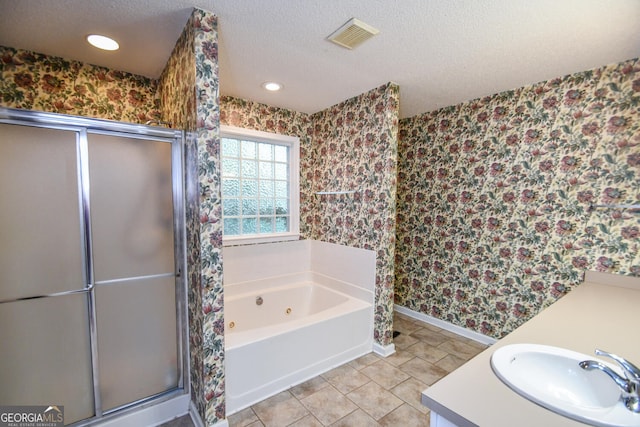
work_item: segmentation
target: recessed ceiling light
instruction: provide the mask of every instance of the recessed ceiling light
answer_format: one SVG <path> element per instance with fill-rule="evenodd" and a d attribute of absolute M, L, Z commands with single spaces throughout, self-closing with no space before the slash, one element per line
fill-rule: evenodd
<path fill-rule="evenodd" d="M 119 44 L 114 40 L 108 37 L 100 35 L 93 34 L 87 36 L 87 41 L 92 45 L 100 49 L 113 51 L 119 49 Z"/>
<path fill-rule="evenodd" d="M 262 84 L 262 87 L 267 90 L 273 92 L 281 90 L 283 87 L 283 85 L 279 83 L 275 82 L 266 82 Z"/>

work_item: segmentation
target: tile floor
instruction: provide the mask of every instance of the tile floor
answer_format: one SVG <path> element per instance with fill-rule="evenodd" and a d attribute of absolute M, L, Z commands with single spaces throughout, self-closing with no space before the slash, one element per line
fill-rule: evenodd
<path fill-rule="evenodd" d="M 336 427 L 397 426 L 429 426 L 429 410 L 420 403 L 421 392 L 486 348 L 484 345 L 401 314 L 395 313 L 393 329 L 401 334 L 394 339 L 396 353 L 386 358 L 370 353 L 297 386 L 291 388 L 228 417 L 229 427 L 311 427 L 332 426 Z M 183 426 L 178 419 L 162 427 L 172 427 Z"/>

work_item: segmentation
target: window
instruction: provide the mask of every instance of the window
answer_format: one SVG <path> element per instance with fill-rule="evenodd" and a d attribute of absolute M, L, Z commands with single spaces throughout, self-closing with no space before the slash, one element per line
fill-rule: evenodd
<path fill-rule="evenodd" d="M 223 236 L 224 244 L 241 243 L 255 243 L 294 239 L 299 238 L 299 139 L 295 137 L 243 129 L 226 126 L 221 126 L 221 169 Z"/>

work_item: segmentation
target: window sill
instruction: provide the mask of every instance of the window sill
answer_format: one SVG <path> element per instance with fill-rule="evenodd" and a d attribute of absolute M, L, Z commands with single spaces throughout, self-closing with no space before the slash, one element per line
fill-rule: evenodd
<path fill-rule="evenodd" d="M 266 243 L 273 243 L 285 241 L 299 240 L 300 236 L 299 233 L 281 233 L 283 234 L 271 235 L 253 235 L 243 236 L 223 237 L 223 247 L 228 246 L 233 246 Z"/>

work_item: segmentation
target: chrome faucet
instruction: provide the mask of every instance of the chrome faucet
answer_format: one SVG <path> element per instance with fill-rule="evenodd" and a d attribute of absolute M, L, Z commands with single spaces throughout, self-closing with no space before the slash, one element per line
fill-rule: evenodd
<path fill-rule="evenodd" d="M 609 367 L 597 361 L 591 360 L 587 360 L 579 362 L 579 366 L 586 370 L 598 369 L 608 375 L 622 390 L 621 398 L 627 409 L 635 413 L 640 413 L 640 369 L 630 362 L 619 356 L 597 349 L 594 354 L 601 356 L 605 356 L 610 358 L 617 362 L 622 368 L 624 373 L 624 378 Z"/>

